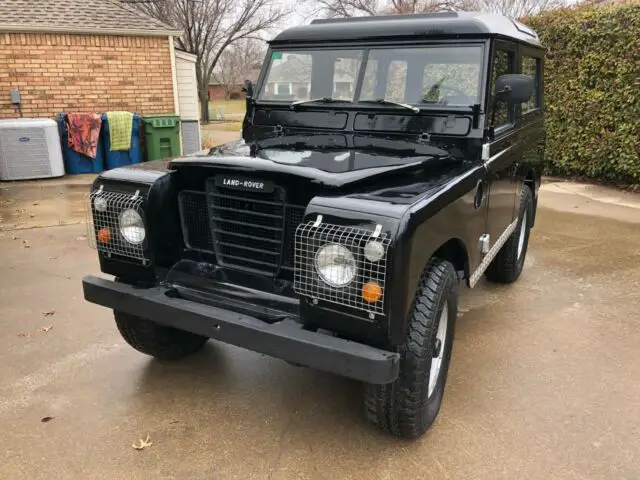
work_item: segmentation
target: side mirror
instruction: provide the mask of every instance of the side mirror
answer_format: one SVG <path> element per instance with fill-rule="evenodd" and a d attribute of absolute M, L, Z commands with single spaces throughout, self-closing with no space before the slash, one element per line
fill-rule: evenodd
<path fill-rule="evenodd" d="M 496 83 L 497 100 L 515 104 L 527 102 L 532 96 L 534 89 L 534 80 L 531 76 L 520 74 L 506 74 L 497 78 Z"/>
<path fill-rule="evenodd" d="M 244 81 L 244 86 L 242 89 L 243 92 L 245 92 L 247 97 L 252 97 L 253 95 L 253 85 L 251 81 L 247 79 L 247 80 Z"/>

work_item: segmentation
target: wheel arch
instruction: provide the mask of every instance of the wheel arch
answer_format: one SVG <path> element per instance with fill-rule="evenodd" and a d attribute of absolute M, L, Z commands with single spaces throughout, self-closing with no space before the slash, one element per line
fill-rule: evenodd
<path fill-rule="evenodd" d="M 465 279 L 468 285 L 470 274 L 469 256 L 467 246 L 460 237 L 450 237 L 445 241 L 439 241 L 429 245 L 422 244 L 419 258 L 414 257 L 407 267 L 406 283 L 398 292 L 397 314 L 396 321 L 390 322 L 390 340 L 393 345 L 399 345 L 404 341 L 407 331 L 407 316 L 411 309 L 420 280 L 428 267 L 430 261 L 434 258 L 450 262 L 457 274 L 458 281 Z"/>
<path fill-rule="evenodd" d="M 451 238 L 438 247 L 433 253 L 429 259 L 436 257 L 451 262 L 458 274 L 459 279 L 469 279 L 469 260 L 467 248 L 464 242 L 459 238 Z"/>

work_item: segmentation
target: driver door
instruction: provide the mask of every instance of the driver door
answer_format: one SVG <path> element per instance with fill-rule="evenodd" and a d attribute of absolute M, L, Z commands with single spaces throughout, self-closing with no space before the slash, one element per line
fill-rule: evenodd
<path fill-rule="evenodd" d="M 495 106 L 495 112 L 491 109 L 489 113 L 489 122 L 494 115 L 494 138 L 486 143 L 483 150 L 483 158 L 487 172 L 487 177 L 489 188 L 486 230 L 488 236 L 488 248 L 493 247 L 499 240 L 501 236 L 508 236 L 510 226 L 517 216 L 515 210 L 516 206 L 517 166 L 519 152 L 515 124 L 515 106 L 500 102 Z M 494 46 L 492 67 L 491 82 L 489 86 L 491 92 L 490 105 L 492 105 L 495 94 L 496 79 L 501 75 L 511 73 L 516 73 L 516 52 L 515 45 L 511 45 L 504 42 L 496 42 Z M 484 245 L 485 253 L 487 245 Z"/>

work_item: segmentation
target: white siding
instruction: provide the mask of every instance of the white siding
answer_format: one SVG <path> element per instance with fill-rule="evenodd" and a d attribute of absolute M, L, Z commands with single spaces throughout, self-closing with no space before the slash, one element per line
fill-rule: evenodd
<path fill-rule="evenodd" d="M 199 111 L 195 63 L 195 58 L 190 55 L 186 55 L 181 52 L 176 52 L 176 64 L 177 82 L 178 96 L 180 108 L 180 115 L 183 120 L 199 120 L 200 116 Z"/>
<path fill-rule="evenodd" d="M 177 87 L 179 108 L 181 121 L 181 133 L 182 153 L 187 154 L 201 150 L 200 123 L 199 125 L 200 112 L 197 91 L 196 69 L 195 66 L 196 57 L 192 55 L 177 51 L 175 54 Z"/>

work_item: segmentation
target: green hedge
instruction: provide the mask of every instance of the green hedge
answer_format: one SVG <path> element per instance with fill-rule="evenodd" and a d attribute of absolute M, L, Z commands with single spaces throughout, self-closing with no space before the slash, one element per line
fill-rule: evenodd
<path fill-rule="evenodd" d="M 550 11 L 522 20 L 537 31 L 547 51 L 545 63 L 545 92 L 547 147 L 545 161 L 547 174 L 584 177 L 629 184 L 640 184 L 640 2 L 601 7 L 583 6 Z"/>

